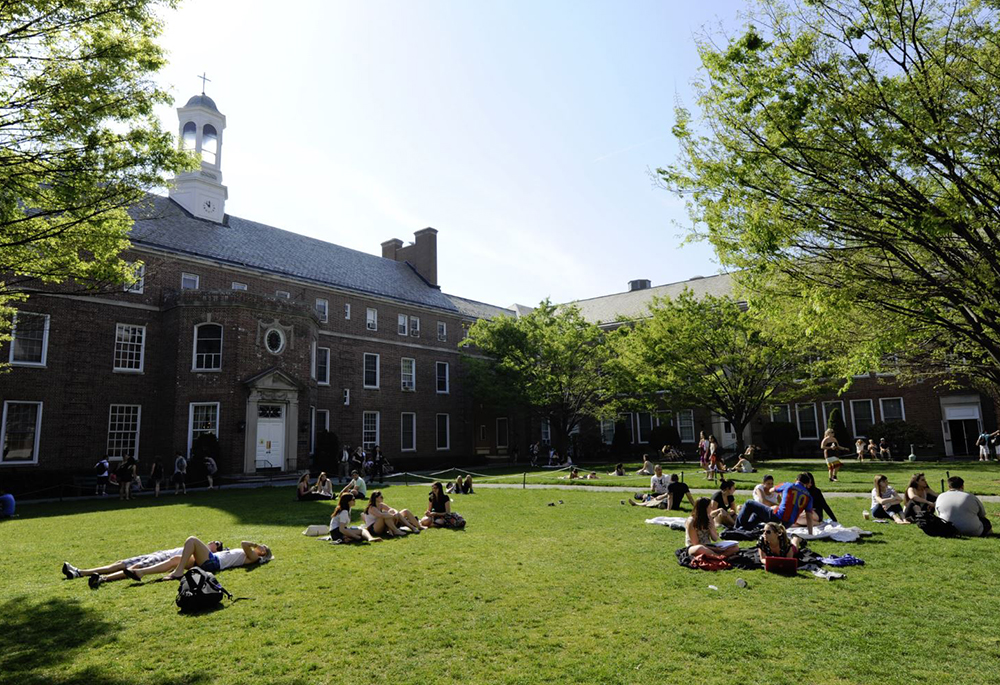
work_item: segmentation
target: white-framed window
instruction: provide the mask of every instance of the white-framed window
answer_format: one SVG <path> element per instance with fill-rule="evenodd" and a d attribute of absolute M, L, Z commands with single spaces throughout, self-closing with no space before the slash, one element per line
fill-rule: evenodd
<path fill-rule="evenodd" d="M 366 326 L 367 330 L 377 331 L 378 327 L 378 322 L 377 309 L 373 308 L 367 308 L 366 315 Z"/>
<path fill-rule="evenodd" d="M 437 341 L 447 341 L 447 326 L 446 322 L 438 321 L 437 324 Z"/>
<path fill-rule="evenodd" d="M 629 444 L 635 444 L 635 434 L 633 414 L 629 412 L 619 413 L 619 423 L 625 425 L 629 438 Z"/>
<path fill-rule="evenodd" d="M 498 449 L 506 449 L 509 445 L 509 437 L 508 433 L 509 423 L 507 417 L 500 417 L 496 419 L 496 445 Z"/>
<path fill-rule="evenodd" d="M 815 403 L 796 403 L 796 416 L 799 435 L 800 439 L 805 440 L 811 440 L 819 438 L 818 424 L 817 420 Z"/>
<path fill-rule="evenodd" d="M 775 405 L 770 408 L 771 421 L 775 422 L 792 423 L 790 408 L 788 404 L 783 404 L 781 405 Z"/>
<path fill-rule="evenodd" d="M 138 458 L 141 418 L 141 405 L 111 404 L 109 414 L 107 449 L 106 454 L 110 457 L 116 457 L 124 459 L 131 456 Z"/>
<path fill-rule="evenodd" d="M 233 291 L 247 291 L 248 287 L 246 283 L 233 281 L 231 286 Z"/>
<path fill-rule="evenodd" d="M 291 299 L 291 295 L 289 291 L 281 290 L 275 290 L 275 298 L 287 299 Z"/>
<path fill-rule="evenodd" d="M 680 437 L 682 443 L 693 443 L 696 441 L 695 430 L 694 414 L 693 410 L 682 410 L 675 413 L 679 438 Z"/>
<path fill-rule="evenodd" d="M 350 405 L 350 389 L 345 388 L 343 391 L 343 403 L 346 407 Z"/>
<path fill-rule="evenodd" d="M 187 454 L 190 454 L 192 445 L 201 435 L 208 434 L 218 436 L 220 402 L 199 402 L 189 404 L 189 424 L 187 448 Z"/>
<path fill-rule="evenodd" d="M 867 437 L 871 428 L 874 424 L 874 410 L 872 400 L 868 399 L 850 401 L 852 421 L 854 429 L 854 438 Z"/>
<path fill-rule="evenodd" d="M 12 366 L 45 367 L 47 362 L 47 350 L 50 326 L 50 316 L 46 314 L 39 314 L 19 311 L 14 314 L 10 345 L 9 362 Z"/>
<path fill-rule="evenodd" d="M 436 392 L 439 394 L 448 394 L 450 391 L 449 366 L 449 362 L 436 362 Z"/>
<path fill-rule="evenodd" d="M 408 325 L 409 317 L 405 314 L 399 314 L 398 317 L 397 331 L 399 336 L 407 336 L 409 331 Z"/>
<path fill-rule="evenodd" d="M 603 444 L 608 445 L 612 444 L 614 438 L 615 426 L 614 420 L 604 419 L 600 423 L 601 440 Z"/>
<path fill-rule="evenodd" d="M 826 401 L 822 402 L 822 419 L 824 430 L 834 427 L 828 423 L 831 412 L 835 409 L 839 409 L 841 417 L 846 427 L 846 416 L 844 412 L 844 406 L 843 401 L 839 400 L 834 401 Z"/>
<path fill-rule="evenodd" d="M 330 385 L 330 358 L 331 350 L 327 347 L 319 347 L 317 351 L 317 360 L 316 377 L 318 385 Z"/>
<path fill-rule="evenodd" d="M 409 319 L 410 337 L 420 337 L 420 321 L 419 317 L 411 316 Z"/>
<path fill-rule="evenodd" d="M 349 303 L 345 303 L 344 308 L 344 319 L 346 320 L 350 320 L 351 318 L 351 306 Z"/>
<path fill-rule="evenodd" d="M 401 389 L 404 391 L 415 391 L 415 359 L 411 358 L 401 358 Z"/>
<path fill-rule="evenodd" d="M 310 405 L 310 441 L 309 443 L 310 447 L 309 451 L 310 455 L 315 455 L 316 439 L 316 410 L 315 406 Z"/>
<path fill-rule="evenodd" d="M 142 372 L 144 367 L 144 356 L 145 326 L 117 323 L 116 330 L 113 363 L 113 370 L 120 372 Z"/>
<path fill-rule="evenodd" d="M 222 362 L 223 328 L 220 324 L 212 323 L 201 323 L 194 326 L 194 340 L 192 370 L 197 371 L 216 371 L 221 370 Z"/>
<path fill-rule="evenodd" d="M 902 396 L 893 398 L 881 398 L 879 399 L 882 422 L 887 423 L 905 421 L 905 410 Z"/>
<path fill-rule="evenodd" d="M 543 444 L 551 444 L 551 425 L 548 417 L 542 417 L 540 420 L 540 439 Z"/>
<path fill-rule="evenodd" d="M 642 444 L 647 444 L 650 439 L 653 426 L 653 419 L 651 414 L 647 412 L 639 412 L 637 415 L 638 437 L 638 442 Z"/>
<path fill-rule="evenodd" d="M 320 322 L 324 323 L 328 322 L 329 308 L 329 301 L 324 298 L 317 298 L 315 302 L 315 309 Z"/>
<path fill-rule="evenodd" d="M 144 291 L 145 264 L 139 264 L 136 266 L 135 279 L 132 283 L 126 283 L 124 287 L 125 292 L 136 294 L 142 294 Z M 128 262 L 129 266 L 135 266 L 135 262 Z"/>
<path fill-rule="evenodd" d="M 371 389 L 378 389 L 380 386 L 380 355 L 372 353 L 365 353 L 363 363 L 363 387 Z"/>
<path fill-rule="evenodd" d="M 265 346 L 269 353 L 276 355 L 281 353 L 285 348 L 286 341 L 284 332 L 278 328 L 269 328 L 264 335 L 264 340 Z"/>
<path fill-rule="evenodd" d="M 317 427 L 318 431 L 329 431 L 330 421 L 330 411 L 328 410 L 319 409 L 317 412 Z"/>
<path fill-rule="evenodd" d="M 380 444 L 379 438 L 380 426 L 380 412 L 376 411 L 365 411 L 363 414 L 363 434 L 362 441 L 364 450 L 369 450 Z"/>
<path fill-rule="evenodd" d="M 10 400 L 3 403 L 2 422 L 0 426 L 0 465 L 21 465 L 38 463 L 41 421 L 43 402 Z"/>
<path fill-rule="evenodd" d="M 188 273 L 184 272 L 181 277 L 181 289 L 199 289 L 200 285 L 200 275 Z"/>
<path fill-rule="evenodd" d="M 401 451 L 406 452 L 416 451 L 416 413 L 404 412 L 401 415 Z"/>
<path fill-rule="evenodd" d="M 436 414 L 436 449 L 441 451 L 450 449 L 450 416 L 447 414 Z"/>

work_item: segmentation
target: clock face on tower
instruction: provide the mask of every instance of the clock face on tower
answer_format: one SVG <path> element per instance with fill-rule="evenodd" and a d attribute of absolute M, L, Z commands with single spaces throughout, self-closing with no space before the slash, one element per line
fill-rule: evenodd
<path fill-rule="evenodd" d="M 205 212 L 210 214 L 214 213 L 215 209 L 215 205 L 212 200 L 206 200 L 203 204 L 203 208 Z"/>

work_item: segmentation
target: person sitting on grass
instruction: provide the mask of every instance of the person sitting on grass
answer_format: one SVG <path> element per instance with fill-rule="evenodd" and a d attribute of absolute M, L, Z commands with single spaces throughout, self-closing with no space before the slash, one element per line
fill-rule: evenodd
<path fill-rule="evenodd" d="M 762 533 L 756 545 L 761 563 L 765 562 L 766 557 L 798 558 L 802 547 L 802 539 L 794 535 L 790 540 L 784 526 L 775 522 L 770 522 L 765 525 Z"/>
<path fill-rule="evenodd" d="M 654 467 L 652 463 L 649 459 L 649 455 L 645 454 L 643 457 L 643 465 L 636 473 L 636 475 L 646 475 L 650 476 L 654 475 Z"/>
<path fill-rule="evenodd" d="M 355 499 L 363 499 L 367 498 L 367 487 L 365 482 L 357 470 L 353 470 L 351 474 L 352 479 L 341 492 L 340 495 L 349 494 L 353 495 Z"/>
<path fill-rule="evenodd" d="M 299 478 L 297 485 L 297 499 L 302 500 L 307 499 L 310 491 L 309 475 L 308 471 Z"/>
<path fill-rule="evenodd" d="M 325 472 L 321 472 L 318 477 L 316 484 L 312 487 L 311 491 L 319 496 L 323 499 L 332 499 L 334 495 L 333 490 L 333 484 Z"/>
<path fill-rule="evenodd" d="M 425 527 L 459 528 L 464 526 L 464 520 L 459 516 L 451 511 L 451 501 L 440 482 L 435 481 L 431 485 L 431 489 L 428 499 L 428 508 L 420 522 Z"/>
<path fill-rule="evenodd" d="M 768 474 L 763 477 L 762 482 L 755 487 L 752 493 L 753 500 L 769 507 L 777 506 L 779 503 L 779 497 L 774 491 L 774 480 L 773 475 Z"/>
<path fill-rule="evenodd" d="M 681 510 L 681 503 L 686 495 L 693 509 L 695 502 L 688 486 L 684 483 L 680 482 L 677 474 L 671 474 L 665 494 L 654 497 L 650 497 L 641 503 L 634 500 L 629 500 L 630 505 L 675 510 Z"/>
<path fill-rule="evenodd" d="M 712 501 L 706 498 L 699 498 L 695 503 L 692 514 L 685 522 L 685 544 L 688 548 L 688 554 L 693 557 L 703 555 L 716 558 L 730 556 L 738 552 L 738 545 L 732 545 L 721 547 L 716 544 L 720 539 L 715 522 L 709 512 Z"/>
<path fill-rule="evenodd" d="M 356 498 L 350 492 L 340 494 L 340 500 L 331 518 L 330 525 L 330 534 L 332 542 L 349 543 L 355 543 L 365 541 L 374 542 L 383 540 L 375 536 L 366 528 L 350 527 L 350 510 Z"/>
<path fill-rule="evenodd" d="M 723 525 L 730 528 L 735 527 L 736 523 L 737 511 L 735 504 L 735 494 L 736 485 L 735 481 L 727 479 L 722 479 L 719 484 L 719 490 L 712 496 L 713 508 L 710 514 L 714 522 L 718 525 Z"/>
<path fill-rule="evenodd" d="M 755 446 L 750 445 L 732 468 L 732 471 L 742 473 L 754 473 L 756 470 L 751 461 L 755 451 Z"/>
<path fill-rule="evenodd" d="M 941 493 L 935 501 L 935 508 L 939 517 L 953 524 L 960 534 L 973 537 L 984 537 L 990 534 L 993 525 L 986 517 L 986 511 L 981 501 L 973 495 L 964 491 L 964 480 L 957 476 L 953 476 L 948 479 L 948 491 Z"/>
<path fill-rule="evenodd" d="M 160 572 L 165 572 L 171 569 L 184 550 L 180 547 L 131 557 L 98 567 L 86 569 L 80 569 L 65 561 L 62 567 L 62 573 L 69 579 L 88 577 L 88 583 L 92 589 L 96 589 L 103 583 L 121 580 L 129 577 L 124 573 L 128 569 L 135 571 L 148 568 L 160 568 Z M 220 541 L 214 541 L 206 544 L 210 551 L 216 553 L 225 549 Z"/>
<path fill-rule="evenodd" d="M 816 483 L 816 479 L 812 473 L 808 471 L 808 475 L 812 481 L 808 488 L 813 501 L 813 512 L 807 512 L 803 511 L 797 518 L 795 525 L 804 526 L 811 521 L 813 525 L 818 525 L 823 519 L 824 514 L 827 514 L 830 521 L 836 523 L 837 519 L 829 505 L 824 495 Z"/>
<path fill-rule="evenodd" d="M 375 506 L 382 512 L 392 516 L 395 524 L 398 528 L 404 532 L 409 532 L 419 534 L 423 529 L 418 518 L 408 509 L 397 510 L 387 505 L 382 498 L 381 492 L 379 492 L 379 498 Z M 371 500 L 368 505 L 371 506 Z"/>
<path fill-rule="evenodd" d="M 464 481 L 463 494 L 474 494 L 473 484 L 473 480 L 471 475 L 467 475 Z"/>
<path fill-rule="evenodd" d="M 903 518 L 902 499 L 890 485 L 885 475 L 876 475 L 874 479 L 874 487 L 871 493 L 871 505 L 870 512 L 872 517 L 876 519 L 892 519 L 898 524 L 905 524 L 910 523 Z"/>
<path fill-rule="evenodd" d="M 758 526 L 773 521 L 788 526 L 794 525 L 801 513 L 813 511 L 813 500 L 809 488 L 815 482 L 808 472 L 798 474 L 796 483 L 784 483 L 773 490 L 780 498 L 779 505 L 770 507 L 753 500 L 748 500 L 740 510 L 736 522 L 736 527 L 743 530 L 753 530 Z M 813 533 L 813 517 L 807 517 L 806 524 L 810 537 Z"/>
<path fill-rule="evenodd" d="M 626 475 L 623 463 L 618 463 L 615 468 L 614 472 L 609 472 L 608 475 L 615 476 L 624 476 Z"/>
<path fill-rule="evenodd" d="M 904 493 L 904 506 L 903 517 L 909 521 L 914 521 L 920 511 L 930 513 L 934 512 L 937 495 L 929 486 L 923 473 L 917 473 L 911 477 L 909 484 Z"/>
<path fill-rule="evenodd" d="M 654 468 L 654 474 L 650 479 L 650 496 L 654 498 L 664 496 L 666 495 L 668 491 L 669 479 L 663 474 L 661 465 L 657 464 Z"/>
<path fill-rule="evenodd" d="M 365 528 L 372 536 L 381 536 L 387 533 L 394 537 L 401 537 L 407 535 L 410 530 L 403 530 L 397 526 L 397 517 L 394 511 L 390 513 L 389 508 L 384 506 L 382 493 L 378 489 L 371 493 L 369 501 L 362 513 L 362 517 Z"/>
<path fill-rule="evenodd" d="M 667 461 L 674 461 L 683 459 L 683 454 L 671 445 L 664 445 L 661 451 L 663 458 Z"/>

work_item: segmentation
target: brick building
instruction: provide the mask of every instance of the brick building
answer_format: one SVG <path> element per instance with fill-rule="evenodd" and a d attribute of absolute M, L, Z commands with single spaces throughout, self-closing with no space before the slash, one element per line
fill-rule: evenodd
<path fill-rule="evenodd" d="M 957 456 L 976 454 L 975 439 L 984 428 L 991 431 L 997 427 L 997 410 L 991 398 L 975 390 L 941 390 L 928 383 L 906 385 L 896 384 L 893 374 L 871 374 L 856 377 L 850 390 L 842 395 L 801 398 L 797 401 L 770 407 L 768 415 L 756 417 L 747 428 L 744 441 L 760 444 L 764 423 L 773 420 L 795 423 L 800 436 L 799 449 L 806 454 L 815 455 L 829 415 L 834 407 L 840 407 L 849 433 L 855 438 L 865 436 L 874 423 L 904 420 L 918 424 L 926 430 L 933 442 L 931 446 L 917 450 L 918 454 Z M 648 280 L 632 280 L 625 292 L 573 302 L 587 320 L 605 327 L 614 327 L 619 317 L 643 318 L 655 297 L 675 297 L 688 288 L 696 295 L 724 296 L 732 291 L 732 277 L 726 274 L 709 277 L 696 277 L 686 281 L 653 287 Z M 732 446 L 737 438 L 728 422 L 703 408 L 690 407 L 654 415 L 644 413 L 624 414 L 620 418 L 629 428 L 631 442 L 640 447 L 646 443 L 653 426 L 668 420 L 676 427 L 683 442 L 693 446 L 700 430 L 715 434 L 723 447 Z M 603 442 L 611 443 L 615 424 L 606 421 L 601 427 Z"/>
<path fill-rule="evenodd" d="M 130 210 L 134 220 L 127 259 L 144 263 L 142 277 L 132 288 L 85 297 L 63 288 L 40 288 L 18 307 L 13 340 L 0 351 L 12 366 L 0 379 L 3 414 L 0 426 L 0 475 L 11 488 L 88 472 L 100 455 L 137 456 L 144 465 L 159 456 L 169 468 L 174 452 L 188 452 L 197 436 L 208 432 L 218 437 L 223 474 L 250 474 L 262 470 L 295 471 L 309 466 L 318 433 L 327 428 L 349 445 L 381 446 L 392 462 L 446 463 L 507 448 L 508 418 L 478 415 L 462 381 L 462 358 L 457 345 L 471 321 L 509 311 L 443 293 L 438 284 L 435 229 L 418 230 L 410 246 L 395 238 L 382 244 L 381 258 L 225 214 L 226 188 L 222 183 L 222 138 L 226 120 L 211 99 L 201 94 L 179 109 L 181 144 L 202 153 L 201 169 L 178 177 L 167 198 L 154 197 Z"/>

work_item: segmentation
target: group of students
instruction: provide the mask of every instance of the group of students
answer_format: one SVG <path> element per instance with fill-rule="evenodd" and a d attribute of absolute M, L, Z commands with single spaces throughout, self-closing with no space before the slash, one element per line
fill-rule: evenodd
<path fill-rule="evenodd" d="M 139 462 L 134 456 L 128 456 L 112 471 L 110 460 L 107 456 L 103 456 L 94 466 L 96 477 L 95 495 L 105 496 L 109 484 L 118 486 L 120 500 L 132 500 L 132 494 L 143 489 L 142 479 L 139 473 Z M 186 494 L 186 486 L 188 474 L 188 459 L 178 451 L 174 459 L 174 470 L 171 478 L 175 494 Z M 159 496 L 161 487 L 165 479 L 165 472 L 160 459 L 153 459 L 150 468 L 148 484 L 153 488 L 155 497 Z M 215 489 L 214 477 L 218 472 L 217 462 L 210 456 L 205 456 L 204 461 L 205 476 L 208 490 Z"/>
<path fill-rule="evenodd" d="M 357 498 L 363 498 L 367 496 L 367 486 L 365 481 L 358 471 L 354 470 L 351 474 L 351 478 L 346 485 L 336 493 L 332 481 L 324 471 L 320 473 L 315 484 L 310 484 L 310 477 L 308 472 L 304 473 L 298 480 L 296 491 L 297 499 L 301 501 L 320 500 L 331 500 L 349 493 Z"/>
<path fill-rule="evenodd" d="M 423 530 L 434 527 L 445 528 L 464 528 L 465 522 L 461 516 L 451 511 L 451 500 L 441 482 L 436 481 L 431 484 L 428 500 L 428 507 L 420 520 L 408 509 L 395 509 L 386 504 L 380 490 L 373 491 L 361 513 L 363 527 L 351 526 L 351 510 L 357 498 L 355 494 L 346 491 L 341 494 L 338 504 L 331 517 L 329 529 L 331 541 L 337 543 L 380 542 L 386 537 L 402 537 L 409 534 L 418 534 Z"/>

